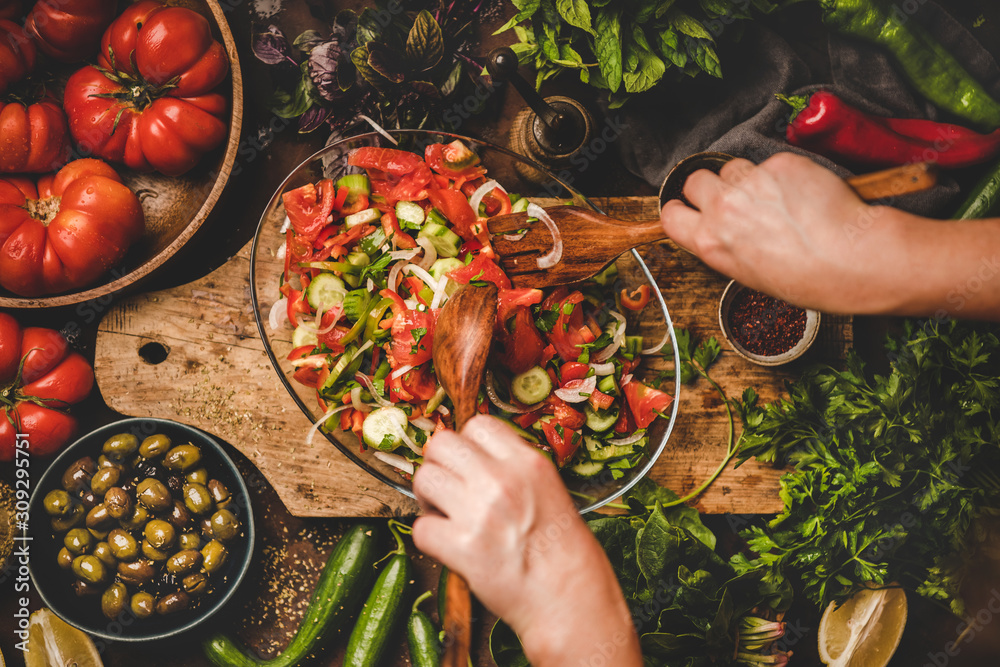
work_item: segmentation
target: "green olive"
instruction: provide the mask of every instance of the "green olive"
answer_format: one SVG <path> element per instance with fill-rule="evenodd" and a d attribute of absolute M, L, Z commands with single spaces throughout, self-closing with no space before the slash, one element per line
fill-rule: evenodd
<path fill-rule="evenodd" d="M 128 593 L 125 584 L 120 582 L 116 582 L 106 589 L 102 596 L 101 603 L 102 611 L 107 618 L 111 619 L 115 619 L 125 610 L 128 600 Z"/>
<path fill-rule="evenodd" d="M 110 514 L 107 507 L 104 503 L 100 503 L 93 508 L 87 513 L 86 520 L 86 527 L 98 530 L 109 530 L 115 524 L 115 520 Z"/>
<path fill-rule="evenodd" d="M 178 545 L 181 550 L 188 550 L 192 549 L 197 550 L 201 548 L 202 541 L 200 536 L 194 533 L 183 533 L 178 540 Z"/>
<path fill-rule="evenodd" d="M 179 530 L 182 530 L 188 527 L 191 522 L 191 514 L 183 503 L 179 501 L 174 501 L 173 507 L 167 520 Z"/>
<path fill-rule="evenodd" d="M 234 538 L 239 534 L 240 528 L 240 522 L 232 512 L 226 509 L 221 509 L 211 516 L 211 520 L 213 536 L 220 541 L 228 541 Z"/>
<path fill-rule="evenodd" d="M 131 562 L 118 564 L 118 571 L 119 577 L 124 583 L 137 586 L 143 586 L 147 584 L 152 580 L 156 573 L 154 565 L 150 560 L 141 559 Z"/>
<path fill-rule="evenodd" d="M 117 486 L 122 476 L 122 470 L 115 467 L 106 467 L 100 469 L 96 472 L 91 480 L 91 488 L 94 493 L 98 495 L 103 495 L 111 488 Z"/>
<path fill-rule="evenodd" d="M 207 487 L 218 508 L 222 509 L 227 507 L 232 501 L 231 493 L 224 483 L 214 479 L 209 481 Z"/>
<path fill-rule="evenodd" d="M 117 567 L 117 560 L 111 550 L 108 542 L 102 541 L 96 544 L 92 553 L 102 561 L 109 569 L 113 569 Z"/>
<path fill-rule="evenodd" d="M 171 556 L 170 551 L 158 549 L 145 540 L 143 540 L 141 546 L 142 554 L 148 559 L 157 563 L 161 563 L 167 560 Z"/>
<path fill-rule="evenodd" d="M 101 594 L 102 590 L 101 586 L 97 584 L 93 584 L 77 579 L 70 585 L 74 592 L 79 597 L 97 595 Z"/>
<path fill-rule="evenodd" d="M 139 555 L 139 545 L 135 538 L 127 531 L 120 529 L 113 529 L 108 536 L 108 543 L 111 553 L 117 560 L 125 562 L 134 561 Z"/>
<path fill-rule="evenodd" d="M 168 436 L 161 434 L 155 434 L 144 439 L 139 448 L 139 452 L 144 458 L 149 459 L 157 458 L 165 454 L 171 448 L 171 441 Z"/>
<path fill-rule="evenodd" d="M 205 541 L 214 539 L 210 517 L 202 517 L 198 523 L 198 527 L 202 537 Z"/>
<path fill-rule="evenodd" d="M 66 492 L 75 493 L 87 487 L 90 482 L 92 477 L 97 470 L 97 466 L 93 459 L 88 456 L 77 460 L 68 467 L 64 473 L 61 480 L 62 487 Z"/>
<path fill-rule="evenodd" d="M 228 550 L 222 543 L 216 540 L 212 540 L 202 549 L 203 565 L 205 571 L 211 574 L 219 570 L 225 563 L 228 557 Z"/>
<path fill-rule="evenodd" d="M 90 584 L 99 584 L 105 580 L 107 573 L 107 569 L 103 563 L 96 557 L 92 555 L 84 555 L 75 557 L 71 568 L 74 574 L 83 581 Z"/>
<path fill-rule="evenodd" d="M 87 530 L 97 541 L 101 541 L 106 540 L 110 530 L 91 528 Z"/>
<path fill-rule="evenodd" d="M 69 531 L 65 536 L 63 541 L 66 548 L 73 554 L 77 556 L 89 553 L 94 542 L 90 533 L 84 529 L 76 528 Z"/>
<path fill-rule="evenodd" d="M 153 615 L 155 611 L 156 600 L 154 596 L 147 592 L 139 591 L 132 596 L 130 603 L 130 608 L 133 614 L 138 618 L 143 619 Z"/>
<path fill-rule="evenodd" d="M 69 493 L 61 489 L 49 491 L 43 499 L 43 507 L 48 515 L 54 517 L 64 517 L 70 512 L 75 504 Z"/>
<path fill-rule="evenodd" d="M 171 494 L 166 486 L 158 480 L 153 478 L 148 478 L 141 481 L 137 488 L 137 495 L 139 503 L 154 512 L 160 512 L 169 509 L 172 504 Z"/>
<path fill-rule="evenodd" d="M 85 508 L 81 505 L 75 505 L 66 516 L 60 517 L 55 517 L 51 519 L 51 526 L 54 532 L 64 532 L 74 527 L 83 521 L 86 514 Z"/>
<path fill-rule="evenodd" d="M 196 572 L 185 576 L 182 581 L 182 586 L 187 593 L 193 596 L 198 596 L 208 592 L 208 579 L 206 575 L 200 572 Z"/>
<path fill-rule="evenodd" d="M 112 458 L 103 454 L 98 457 L 97 462 L 98 469 L 109 468 L 114 468 L 123 471 L 124 467 L 120 461 L 115 458 Z"/>
<path fill-rule="evenodd" d="M 155 519 L 148 522 L 144 529 L 144 535 L 147 541 L 154 547 L 161 550 L 167 548 L 173 544 L 176 534 L 174 526 L 167 521 L 159 519 Z"/>
<path fill-rule="evenodd" d="M 135 435 L 127 433 L 114 435 L 103 444 L 102 452 L 109 457 L 115 457 L 120 461 L 139 450 L 139 443 L 138 439 Z"/>
<path fill-rule="evenodd" d="M 156 604 L 156 612 L 160 615 L 166 615 L 187 609 L 190 603 L 190 598 L 186 592 L 182 591 L 176 591 L 161 598 Z"/>
<path fill-rule="evenodd" d="M 57 564 L 64 569 L 70 569 L 74 558 L 74 555 L 66 548 L 64 547 L 60 549 L 57 555 Z"/>
<path fill-rule="evenodd" d="M 146 523 L 149 519 L 149 513 L 147 509 L 139 505 L 136 505 L 133 510 L 132 515 L 127 518 L 120 519 L 120 525 L 127 530 L 137 530 L 143 528 Z"/>
<path fill-rule="evenodd" d="M 209 481 L 209 475 L 207 469 L 203 468 L 199 468 L 186 473 L 185 478 L 186 482 L 207 485 Z"/>
<path fill-rule="evenodd" d="M 113 487 L 107 490 L 104 499 L 104 503 L 110 516 L 118 520 L 131 516 L 134 509 L 134 503 L 132 497 L 126 491 L 119 487 Z"/>
<path fill-rule="evenodd" d="M 176 553 L 167 560 L 166 569 L 168 573 L 178 575 L 184 575 L 201 566 L 203 557 L 201 552 L 196 550 L 184 550 Z"/>
<path fill-rule="evenodd" d="M 185 485 L 183 490 L 185 506 L 192 512 L 199 515 L 208 514 L 212 511 L 213 505 L 213 501 L 207 487 L 201 484 L 194 483 Z"/>
<path fill-rule="evenodd" d="M 168 469 L 184 471 L 187 471 L 193 468 L 201 462 L 202 458 L 201 450 L 197 447 L 191 444 L 185 444 L 173 448 L 164 457 L 164 464 Z"/>

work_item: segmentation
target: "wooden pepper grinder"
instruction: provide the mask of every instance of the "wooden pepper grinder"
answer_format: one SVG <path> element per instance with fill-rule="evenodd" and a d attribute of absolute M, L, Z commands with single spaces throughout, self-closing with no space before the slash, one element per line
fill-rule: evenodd
<path fill-rule="evenodd" d="M 488 55 L 486 67 L 491 76 L 497 80 L 509 81 L 528 105 L 515 116 L 510 132 L 509 146 L 513 151 L 531 159 L 552 171 L 557 172 L 570 166 L 572 157 L 591 141 L 595 122 L 590 113 L 576 100 L 563 96 L 551 96 L 544 98 L 517 73 L 519 63 L 516 55 L 508 46 L 492 50 Z M 542 185 L 551 180 L 545 173 L 522 163 L 516 163 L 516 169 L 520 176 L 531 183 Z"/>

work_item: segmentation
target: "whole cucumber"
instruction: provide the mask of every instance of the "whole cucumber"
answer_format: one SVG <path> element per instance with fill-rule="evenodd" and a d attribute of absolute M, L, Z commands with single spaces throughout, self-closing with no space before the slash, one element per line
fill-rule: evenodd
<path fill-rule="evenodd" d="M 382 657 L 389 642 L 405 611 L 409 588 L 413 577 L 413 567 L 409 557 L 404 553 L 397 551 L 392 556 L 377 580 L 358 618 L 349 640 L 343 667 L 376 667 Z"/>
<path fill-rule="evenodd" d="M 414 602 L 407 625 L 408 642 L 412 667 L 440 667 L 441 659 L 441 648 L 437 631 L 429 615 L 418 609 L 420 602 L 431 595 L 430 590 Z"/>
<path fill-rule="evenodd" d="M 298 630 L 286 649 L 278 656 L 269 660 L 259 660 L 251 656 L 233 638 L 221 633 L 211 635 L 203 644 L 203 652 L 212 663 L 220 667 L 292 667 L 320 648 L 330 636 L 339 631 L 356 610 L 369 586 L 373 574 L 378 542 L 378 529 L 373 524 L 360 524 L 353 527 L 340 541 L 327 561 Z"/>

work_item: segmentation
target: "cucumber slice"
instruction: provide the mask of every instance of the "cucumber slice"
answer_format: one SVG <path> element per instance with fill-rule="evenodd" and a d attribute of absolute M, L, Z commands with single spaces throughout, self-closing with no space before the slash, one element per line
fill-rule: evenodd
<path fill-rule="evenodd" d="M 432 208 L 426 215 L 426 221 L 429 223 L 434 223 L 446 227 L 449 223 L 448 219 L 436 208 Z"/>
<path fill-rule="evenodd" d="M 591 478 L 596 476 L 604 469 L 605 465 L 603 462 L 597 461 L 582 461 L 568 468 L 572 473 L 583 478 Z"/>
<path fill-rule="evenodd" d="M 340 178 L 336 183 L 337 188 L 347 188 L 349 193 L 345 202 L 345 206 L 349 206 L 355 203 L 360 195 L 369 195 L 371 192 L 370 182 L 368 176 L 364 174 L 350 174 Z"/>
<path fill-rule="evenodd" d="M 381 212 L 376 208 L 369 208 L 347 216 L 343 219 L 347 229 L 349 229 L 364 224 L 369 224 L 379 220 L 381 216 Z"/>
<path fill-rule="evenodd" d="M 618 270 L 616 265 L 613 261 L 599 273 L 595 275 L 592 279 L 595 283 L 601 286 L 608 286 L 614 283 L 618 276 Z"/>
<path fill-rule="evenodd" d="M 428 222 L 419 232 L 417 236 L 427 238 L 435 248 L 440 257 L 456 257 L 462 244 L 461 238 L 456 234 L 444 226 L 436 223 Z"/>
<path fill-rule="evenodd" d="M 511 211 L 513 213 L 526 212 L 529 204 L 530 203 L 527 198 L 522 197 L 512 204 Z"/>
<path fill-rule="evenodd" d="M 552 392 L 552 382 L 547 372 L 541 366 L 535 366 L 514 377 L 511 384 L 511 391 L 515 399 L 525 404 L 529 405 L 543 401 Z"/>
<path fill-rule="evenodd" d="M 401 434 L 408 426 L 408 417 L 402 409 L 394 407 L 383 407 L 373 411 L 364 419 L 362 430 L 363 439 L 366 445 L 384 451 L 392 451 L 403 444 Z"/>
<path fill-rule="evenodd" d="M 465 265 L 462 261 L 453 257 L 437 259 L 429 269 L 429 273 L 435 280 L 439 280 L 448 273 L 457 269 L 463 268 Z"/>
<path fill-rule="evenodd" d="M 300 325 L 293 331 L 292 342 L 293 348 L 296 348 L 307 345 L 314 347 L 318 346 L 318 337 L 314 332 L 308 331 Z"/>
<path fill-rule="evenodd" d="M 347 289 L 343 280 L 332 273 L 321 273 L 310 282 L 306 292 L 307 299 L 310 305 L 318 311 L 326 311 L 334 305 L 343 301 L 347 293 Z"/>
<path fill-rule="evenodd" d="M 602 377 L 598 380 L 597 389 L 603 393 L 614 396 L 618 394 L 618 391 L 613 374 L 611 374 Z"/>
<path fill-rule="evenodd" d="M 595 411 L 589 404 L 584 407 L 586 419 L 586 425 L 594 432 L 600 433 L 612 428 L 619 418 L 619 410 L 613 407 L 607 410 L 603 410 Z"/>
<path fill-rule="evenodd" d="M 419 229 L 423 226 L 425 219 L 425 214 L 423 208 L 418 204 L 408 201 L 399 201 L 396 205 L 395 213 L 399 224 L 402 229 Z"/>

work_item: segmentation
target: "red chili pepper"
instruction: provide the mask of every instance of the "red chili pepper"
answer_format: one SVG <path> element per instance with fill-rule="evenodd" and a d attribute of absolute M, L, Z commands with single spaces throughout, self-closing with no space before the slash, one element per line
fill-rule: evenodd
<path fill-rule="evenodd" d="M 621 301 L 623 306 L 633 311 L 640 311 L 650 302 L 650 288 L 648 284 L 644 284 L 629 294 L 627 288 L 622 289 L 621 294 Z"/>
<path fill-rule="evenodd" d="M 960 126 L 915 119 L 894 119 L 870 115 L 848 104 L 829 91 L 818 91 L 810 96 L 778 97 L 792 106 L 795 111 L 787 128 L 786 137 L 789 143 L 835 160 L 851 164 L 888 167 L 923 161 L 933 161 L 946 168 L 960 168 L 988 161 L 1000 154 L 1000 130 L 984 135 Z"/>

